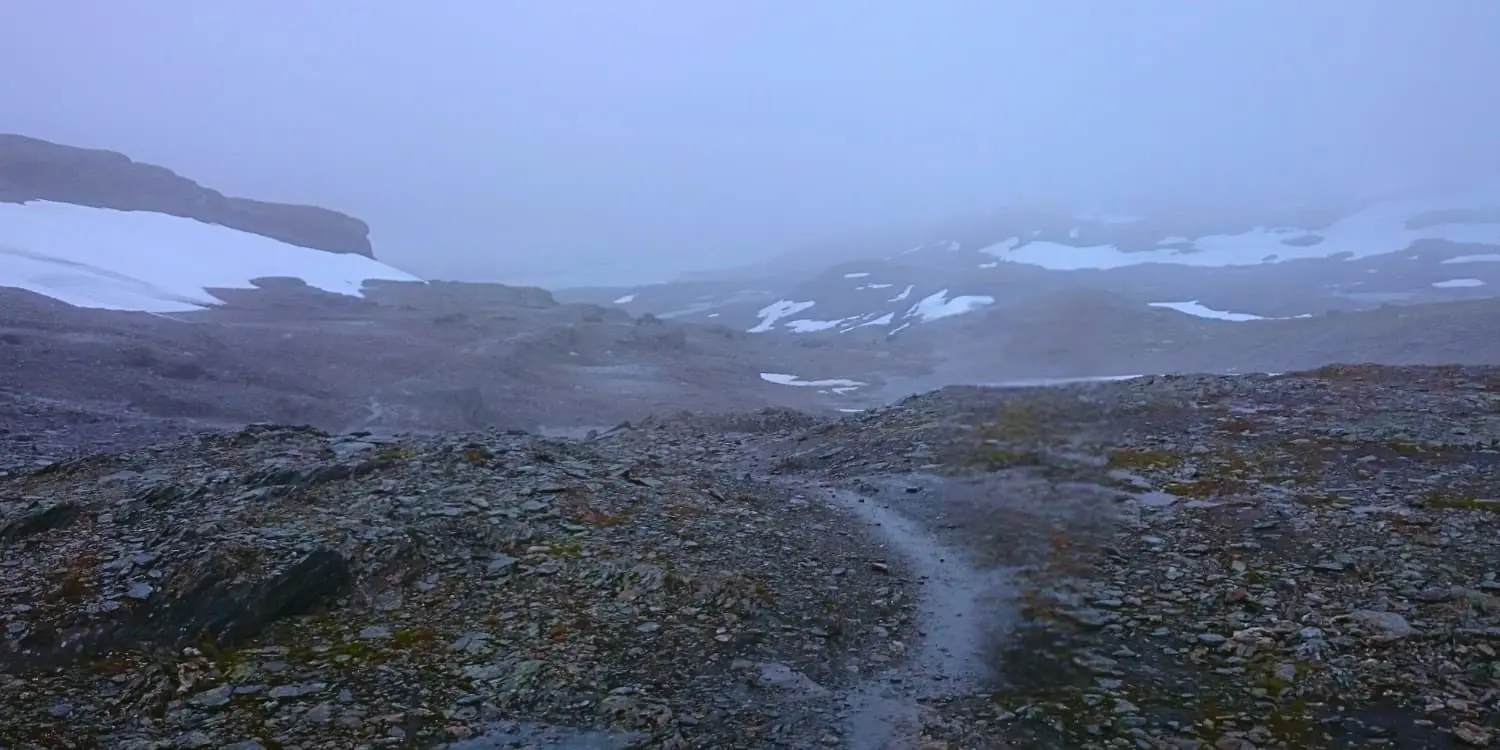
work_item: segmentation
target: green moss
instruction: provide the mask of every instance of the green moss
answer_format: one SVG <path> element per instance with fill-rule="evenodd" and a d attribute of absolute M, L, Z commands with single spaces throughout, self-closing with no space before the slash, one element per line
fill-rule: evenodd
<path fill-rule="evenodd" d="M 1494 513 L 1500 513 L 1500 500 L 1485 499 L 1473 497 L 1449 495 L 1439 491 L 1434 491 L 1426 494 L 1423 499 L 1426 507 L 1436 509 L 1472 510 Z"/>
<path fill-rule="evenodd" d="M 1342 497 L 1334 493 L 1326 492 L 1319 492 L 1315 493 L 1299 493 L 1292 496 L 1292 500 L 1301 505 L 1318 507 L 1321 506 L 1327 506 L 1342 502 Z"/>
<path fill-rule="evenodd" d="M 1041 463 L 1041 458 L 1039 452 L 1023 450 L 1016 450 L 990 445 L 985 445 L 976 450 L 972 456 L 972 463 L 988 471 L 999 471 L 1020 466 L 1029 466 Z"/>
<path fill-rule="evenodd" d="M 553 542 L 548 545 L 548 554 L 559 559 L 570 560 L 578 559 L 582 555 L 583 547 L 582 543 L 577 540 L 567 540 L 563 541 Z"/>
<path fill-rule="evenodd" d="M 392 646 L 398 648 L 410 648 L 433 641 L 437 634 L 430 628 L 423 626 L 417 626 L 396 631 L 393 635 L 391 641 Z"/>
<path fill-rule="evenodd" d="M 1255 432 L 1257 428 L 1256 423 L 1246 418 L 1240 417 L 1225 419 L 1220 421 L 1215 424 L 1215 428 L 1220 431 L 1235 434 L 1243 434 Z"/>
<path fill-rule="evenodd" d="M 1397 438 L 1393 438 L 1385 441 L 1385 446 L 1396 453 L 1404 455 L 1414 455 L 1426 452 L 1423 446 L 1411 441 Z"/>
<path fill-rule="evenodd" d="M 377 651 L 364 641 L 351 641 L 341 644 L 333 649 L 335 654 L 351 660 L 366 661 L 370 659 L 376 655 Z"/>
<path fill-rule="evenodd" d="M 416 451 L 398 446 L 390 446 L 382 450 L 375 454 L 375 460 L 382 463 L 391 463 L 409 460 L 419 455 Z"/>
<path fill-rule="evenodd" d="M 1107 467 L 1112 468 L 1149 471 L 1155 470 L 1176 468 L 1183 463 L 1182 457 L 1178 454 L 1162 450 L 1131 448 L 1124 448 L 1111 451 L 1107 460 Z"/>
<path fill-rule="evenodd" d="M 992 420 L 978 426 L 978 430 L 981 437 L 987 440 L 1028 443 L 1043 441 L 1055 438 L 1058 434 L 1059 419 L 1036 405 L 1023 402 L 1011 402 L 1001 406 Z"/>
<path fill-rule="evenodd" d="M 1163 489 L 1170 494 L 1191 499 L 1206 499 L 1242 493 L 1247 489 L 1247 484 L 1243 481 L 1232 477 L 1216 476 L 1191 481 L 1168 483 Z"/>

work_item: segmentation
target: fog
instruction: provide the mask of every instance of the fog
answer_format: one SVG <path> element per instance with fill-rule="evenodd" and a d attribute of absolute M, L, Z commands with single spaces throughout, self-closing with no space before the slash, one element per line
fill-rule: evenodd
<path fill-rule="evenodd" d="M 1407 185 L 1465 181 L 1500 171 L 1500 4 L 1490 0 L 1155 0 L 1151 2 L 950 0 L 935 3 L 766 0 L 757 2 L 448 0 L 432 4 L 360 1 L 6 0 L 0 17 L 0 129 L 78 145 L 117 149 L 235 195 L 326 205 L 369 220 L 380 258 L 425 276 L 549 284 L 635 282 L 767 256 L 808 241 L 1016 201 L 1055 201 L 1107 211 L 1207 194 L 1226 201 L 1372 191 Z"/>

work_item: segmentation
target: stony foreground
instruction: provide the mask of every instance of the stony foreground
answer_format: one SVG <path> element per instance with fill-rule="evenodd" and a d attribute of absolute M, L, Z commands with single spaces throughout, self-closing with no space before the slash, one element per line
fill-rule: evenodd
<path fill-rule="evenodd" d="M 88 457 L 0 478 L 0 747 L 567 747 L 1134 748 L 1487 747 L 1500 738 L 1500 369 L 1333 367 L 1285 376 L 1163 377 L 1047 389 L 952 388 L 831 423 L 771 411 L 732 419 L 689 419 L 572 442 L 497 432 L 435 438 L 387 438 L 263 426 L 120 454 Z"/>
<path fill-rule="evenodd" d="M 621 438 L 582 444 L 503 434 L 393 442 L 269 427 L 59 465 L 5 482 L 1 608 L 5 631 L 0 747 L 376 747 L 458 740 L 490 732 L 526 743 L 578 734 L 515 720 L 609 730 L 583 746 L 756 747 L 824 735 L 831 722 L 799 726 L 800 705 L 784 706 L 806 684 L 824 694 L 860 667 L 894 660 L 906 625 L 909 591 L 882 552 L 846 530 L 830 510 L 790 493 L 738 478 L 729 439 Z"/>

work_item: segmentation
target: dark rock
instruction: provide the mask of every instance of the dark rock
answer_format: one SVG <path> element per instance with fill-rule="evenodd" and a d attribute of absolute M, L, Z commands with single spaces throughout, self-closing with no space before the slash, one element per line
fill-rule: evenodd
<path fill-rule="evenodd" d="M 68 525 L 78 518 L 81 512 L 81 507 L 74 503 L 63 502 L 28 512 L 0 526 L 0 542 L 13 542 Z"/>
<path fill-rule="evenodd" d="M 20 642 L 0 647 L 0 661 L 32 666 L 65 666 L 113 651 L 148 646 L 175 650 L 189 645 L 229 648 L 242 643 L 282 619 L 312 612 L 351 589 L 353 573 L 347 558 L 329 549 L 316 550 L 278 574 L 257 582 L 245 582 L 245 569 L 255 557 L 252 550 L 218 548 L 201 564 L 180 571 L 163 585 L 155 602 L 142 603 L 116 621 L 92 626 L 77 626 L 60 631 L 45 628 Z"/>

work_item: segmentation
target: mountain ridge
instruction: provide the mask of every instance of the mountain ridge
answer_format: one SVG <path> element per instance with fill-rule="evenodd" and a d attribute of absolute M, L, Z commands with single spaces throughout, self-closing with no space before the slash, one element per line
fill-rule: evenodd
<path fill-rule="evenodd" d="M 375 257 L 367 222 L 347 214 L 318 206 L 270 202 L 227 196 L 164 167 L 137 161 L 115 151 L 66 145 L 24 135 L 0 133 L 0 201 L 15 203 L 48 201 L 124 211 L 145 211 L 193 219 L 267 237 L 301 247 L 333 253 Z"/>

